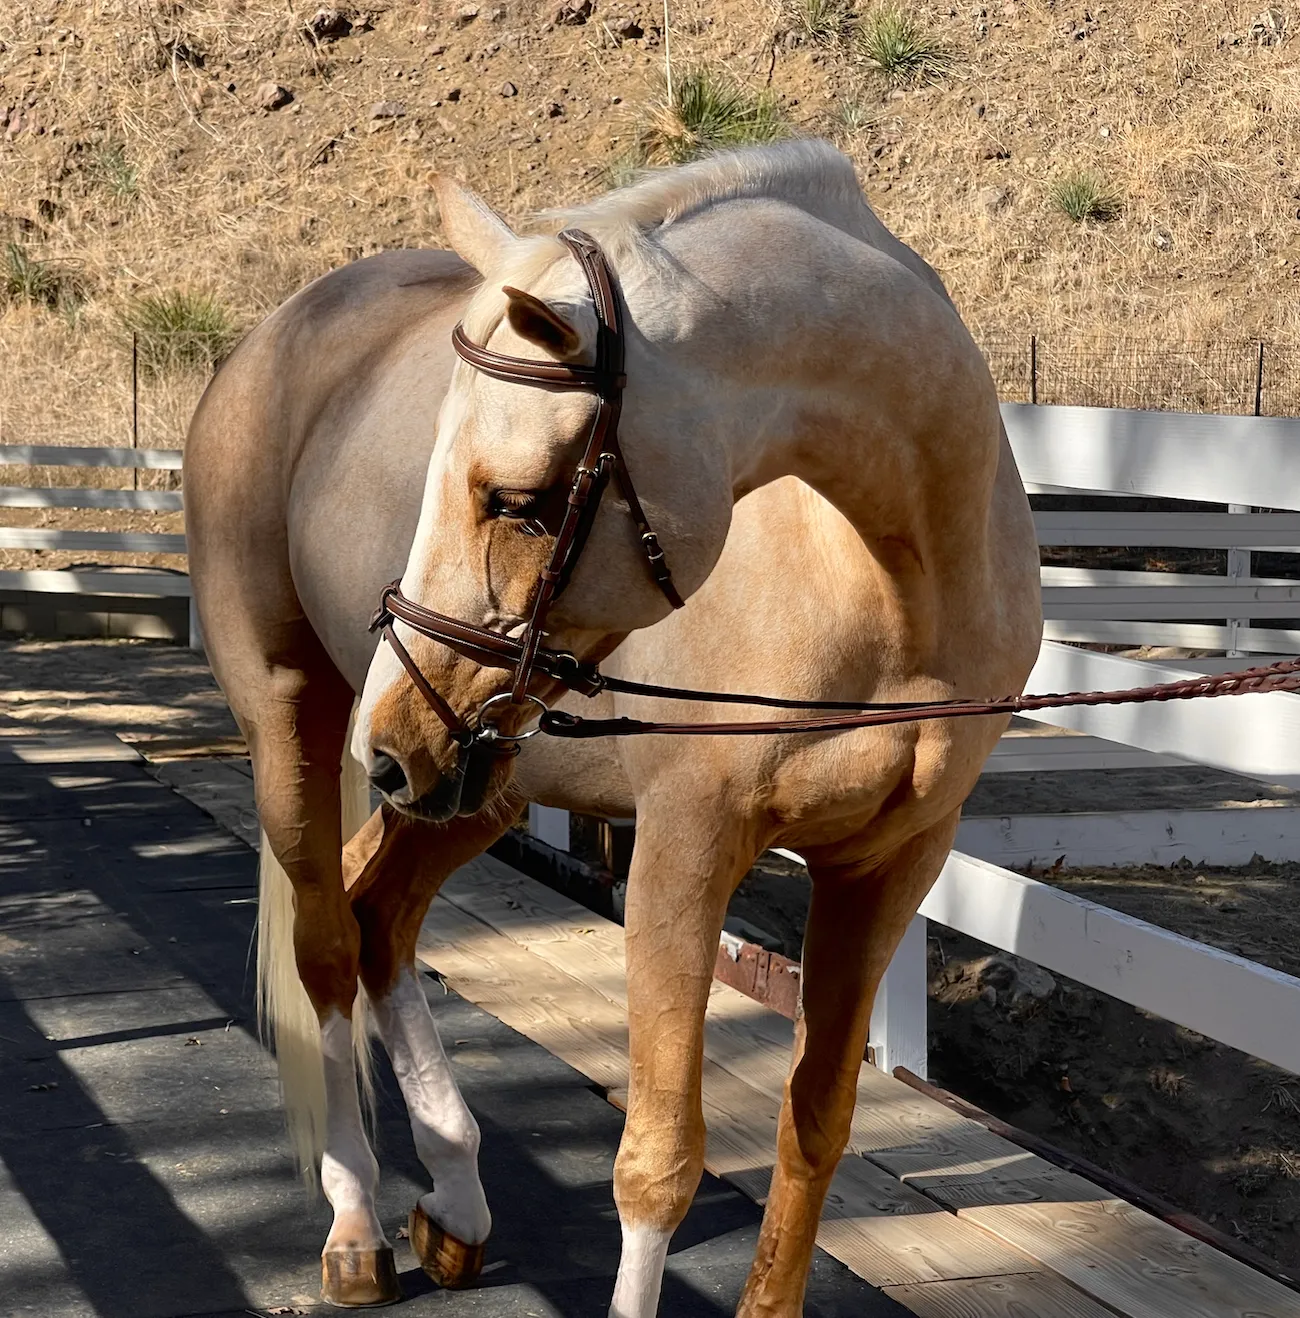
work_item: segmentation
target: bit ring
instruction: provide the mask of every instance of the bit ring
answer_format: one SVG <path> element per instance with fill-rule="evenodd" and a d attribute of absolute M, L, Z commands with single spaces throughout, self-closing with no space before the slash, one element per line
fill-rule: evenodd
<path fill-rule="evenodd" d="M 537 707 L 540 715 L 549 712 L 549 706 L 539 697 L 526 693 L 522 696 L 521 702 L 516 702 L 512 694 L 508 692 L 502 692 L 489 698 L 478 710 L 475 721 L 475 735 L 486 740 L 520 742 L 539 734 L 541 730 L 540 726 L 515 734 L 505 734 L 498 731 L 495 726 L 484 722 L 486 713 L 493 705 L 501 703 L 512 704 L 527 702 Z"/>

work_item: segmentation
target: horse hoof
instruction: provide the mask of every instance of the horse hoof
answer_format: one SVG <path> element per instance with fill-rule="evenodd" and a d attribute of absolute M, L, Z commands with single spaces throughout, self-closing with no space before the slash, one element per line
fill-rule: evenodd
<path fill-rule="evenodd" d="M 379 1307 L 396 1303 L 402 1298 L 392 1248 L 385 1246 L 377 1249 L 331 1250 L 322 1254 L 322 1298 L 326 1304 L 337 1307 Z"/>
<path fill-rule="evenodd" d="M 477 1281 L 484 1262 L 484 1244 L 469 1245 L 456 1238 L 435 1223 L 418 1203 L 411 1212 L 409 1220 L 409 1236 L 412 1247 L 425 1273 L 441 1287 L 449 1289 L 469 1288 Z"/>

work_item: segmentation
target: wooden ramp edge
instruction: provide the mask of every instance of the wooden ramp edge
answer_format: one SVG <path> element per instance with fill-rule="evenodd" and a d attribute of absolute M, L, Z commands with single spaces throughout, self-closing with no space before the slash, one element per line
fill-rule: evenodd
<path fill-rule="evenodd" d="M 1077 1177 L 1050 1164 L 864 1064 L 850 1143 L 829 1194 L 817 1240 L 821 1248 L 922 1318 L 1116 1318 L 1300 1318 L 1300 1295 Z M 455 990 L 579 1070 L 619 1102 L 628 1081 L 623 929 L 485 855 L 453 875 L 430 910 L 417 954 Z M 792 1039 L 792 1023 L 722 983 L 714 983 L 706 1026 L 704 1105 L 709 1132 L 705 1165 L 760 1204 L 766 1196 L 774 1157 L 776 1122 Z"/>

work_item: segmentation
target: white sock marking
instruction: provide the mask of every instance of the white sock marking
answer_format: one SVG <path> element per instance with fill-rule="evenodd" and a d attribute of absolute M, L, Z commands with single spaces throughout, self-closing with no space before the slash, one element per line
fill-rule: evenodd
<path fill-rule="evenodd" d="M 479 1128 L 458 1089 L 421 986 L 413 971 L 403 972 L 388 997 L 374 1002 L 375 1017 L 408 1107 L 417 1152 L 435 1182 L 432 1193 L 421 1198 L 421 1206 L 438 1225 L 466 1244 L 481 1244 L 490 1234 L 491 1219 L 478 1171 Z"/>
<path fill-rule="evenodd" d="M 614 1294 L 608 1318 L 656 1318 L 664 1268 L 672 1232 L 646 1226 L 624 1226 L 622 1251 Z"/>
<path fill-rule="evenodd" d="M 350 1019 L 335 1011 L 321 1028 L 327 1111 L 325 1147 L 321 1167 L 321 1185 L 335 1213 L 335 1222 L 325 1248 L 378 1248 L 388 1244 L 375 1212 L 374 1196 L 378 1185 L 379 1168 L 365 1135 L 358 1095 Z"/>

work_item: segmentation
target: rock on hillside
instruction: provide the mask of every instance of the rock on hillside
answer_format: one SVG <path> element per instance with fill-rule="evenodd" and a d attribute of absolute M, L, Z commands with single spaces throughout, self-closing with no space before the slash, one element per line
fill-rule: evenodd
<path fill-rule="evenodd" d="M 138 1 L 11 0 L 0 15 L 0 240 L 77 273 L 76 335 L 60 359 L 117 333 L 121 308 L 142 291 L 181 288 L 207 292 L 246 324 L 323 269 L 385 247 L 438 242 L 438 227 L 425 179 L 431 167 L 455 171 L 513 215 L 587 196 L 624 172 L 663 83 L 666 49 L 658 0 L 511 0 L 253 5 L 240 0 Z M 988 337 L 1067 329 L 1084 336 L 1126 330 L 1141 338 L 1294 337 L 1294 281 L 1300 277 L 1300 193 L 1294 178 L 1297 58 L 1288 10 L 1190 0 L 1175 11 L 1069 0 L 922 1 L 907 8 L 921 37 L 947 53 L 927 80 L 891 82 L 862 51 L 852 23 L 809 34 L 807 0 L 684 0 L 670 4 L 672 62 L 677 75 L 704 64 L 773 97 L 793 131 L 831 136 L 852 156 L 882 217 L 940 268 L 971 321 Z M 0 331 L 13 359 L 38 368 L 72 321 L 9 294 L 0 308 Z M 1108 217 L 1072 222 L 1053 199 L 1054 183 L 1082 170 L 1113 198 Z M 865 2 L 858 29 L 874 21 Z"/>

